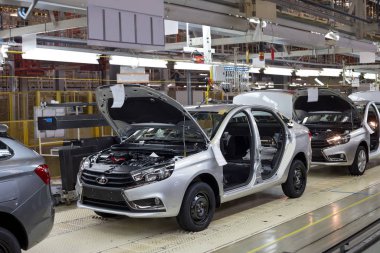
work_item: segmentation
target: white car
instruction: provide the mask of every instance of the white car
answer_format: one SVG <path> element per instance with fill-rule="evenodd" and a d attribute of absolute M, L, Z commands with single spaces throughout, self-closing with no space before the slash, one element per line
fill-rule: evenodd
<path fill-rule="evenodd" d="M 122 215 L 138 218 L 157 217 L 176 217 L 179 224 L 184 230 L 199 231 L 207 228 L 212 219 L 215 208 L 226 202 L 252 194 L 281 184 L 285 195 L 293 198 L 301 196 L 305 190 L 311 154 L 310 138 L 308 129 L 298 124 L 292 124 L 271 108 L 256 106 L 219 105 L 183 107 L 176 101 L 157 91 L 141 85 L 124 85 L 125 96 L 115 99 L 110 86 L 104 86 L 97 89 L 96 94 L 99 110 L 122 139 L 121 143 L 87 157 L 82 163 L 78 176 L 77 189 L 79 196 L 78 207 L 92 209 L 101 216 Z M 117 99 L 118 105 L 113 105 Z"/>
<path fill-rule="evenodd" d="M 359 106 L 354 104 L 351 100 L 329 89 L 319 89 L 313 94 L 307 89 L 295 90 L 297 91 L 275 90 L 265 90 L 246 93 L 237 96 L 233 99 L 235 104 L 261 105 L 266 105 L 278 110 L 286 116 L 291 118 L 295 121 L 309 128 L 312 134 L 312 164 L 318 165 L 339 166 L 347 166 L 352 175 L 362 175 L 366 168 L 369 159 L 376 157 L 380 155 L 379 135 L 380 131 L 380 115 L 378 110 L 373 102 L 367 102 L 363 103 Z"/>

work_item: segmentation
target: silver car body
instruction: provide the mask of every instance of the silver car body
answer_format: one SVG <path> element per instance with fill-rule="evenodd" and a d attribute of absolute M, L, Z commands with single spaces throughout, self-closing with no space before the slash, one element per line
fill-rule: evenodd
<path fill-rule="evenodd" d="M 18 240 L 21 247 L 25 250 L 32 247 L 46 237 L 52 229 L 54 220 L 54 207 L 51 195 L 50 184 L 45 184 L 35 172 L 36 168 L 45 163 L 43 158 L 33 150 L 27 148 L 17 141 L 4 136 L 0 136 L 0 142 L 8 148 L 2 150 L 2 154 L 0 160 L 0 215 L 0 227 L 4 226 L 13 233 Z M 6 157 L 6 153 L 11 154 Z"/>
<path fill-rule="evenodd" d="M 269 179 L 263 180 L 259 172 L 260 168 L 260 152 L 255 152 L 252 176 L 248 183 L 241 187 L 225 191 L 223 185 L 223 167 L 225 160 L 220 148 L 220 142 L 223 132 L 229 121 L 237 113 L 243 111 L 252 116 L 251 109 L 255 108 L 276 113 L 267 107 L 261 107 L 226 105 L 204 106 L 183 108 L 179 103 L 167 96 L 144 86 L 134 85 L 136 86 L 125 86 L 125 92 L 127 99 L 135 96 L 140 97 L 146 96 L 166 102 L 171 106 L 179 110 L 190 119 L 203 131 L 198 124 L 190 114 L 199 111 L 224 111 L 228 112 L 214 135 L 210 140 L 204 132 L 206 148 L 202 151 L 175 161 L 175 167 L 171 176 L 161 181 L 125 189 L 109 189 L 100 186 L 88 185 L 82 181 L 80 171 L 76 188 L 79 195 L 78 207 L 91 209 L 95 211 L 129 216 L 138 218 L 155 217 L 172 217 L 178 215 L 186 190 L 196 177 L 206 177 L 214 183 L 214 190 L 217 194 L 218 204 L 246 196 L 283 183 L 287 180 L 289 168 L 296 156 L 304 160 L 305 166 L 309 169 L 311 153 L 310 141 L 307 128 L 297 124 L 292 127 L 288 127 L 283 123 L 286 134 L 286 142 L 284 151 L 280 159 L 280 163 L 276 174 Z M 126 203 L 132 211 L 123 211 L 97 205 L 86 204 L 83 200 L 83 191 L 86 187 L 92 189 L 100 189 L 104 191 L 118 191 L 123 197 Z M 100 109 L 113 127 L 117 124 L 121 126 L 120 122 L 115 124 L 102 105 L 109 99 L 113 98 L 108 86 L 97 89 L 97 100 Z M 156 211 L 137 207 L 132 202 L 152 198 L 159 198 L 163 204 L 163 209 Z M 249 120 L 256 140 L 252 143 L 257 151 L 261 150 L 261 144 L 257 127 L 254 118 L 250 116 Z M 92 169 L 103 173 L 110 168 L 103 164 L 93 164 Z M 116 127 L 115 131 L 121 133 L 124 132 Z M 82 165 L 81 171 L 84 169 Z"/>
<path fill-rule="evenodd" d="M 312 164 L 315 165 L 342 166 L 348 166 L 352 165 L 355 159 L 356 153 L 359 145 L 365 145 L 369 151 L 370 149 L 370 135 L 373 132 L 368 124 L 368 110 L 375 103 L 366 103 L 363 111 L 359 126 L 349 132 L 350 139 L 348 143 L 332 146 L 318 146 L 318 144 L 313 144 L 314 134 L 314 129 L 310 129 L 313 134 L 312 144 L 313 154 Z M 307 96 L 307 90 L 296 91 L 274 90 L 264 90 L 241 94 L 235 97 L 233 102 L 236 104 L 248 104 L 252 105 L 259 104 L 265 104 L 279 109 L 281 113 L 289 116 L 291 111 L 293 120 L 302 123 L 297 116 L 295 107 L 294 106 L 296 99 L 301 96 Z M 345 103 L 350 107 L 354 108 L 355 105 L 349 100 L 330 90 L 322 89 L 318 91 L 320 96 L 331 96 Z M 379 147 L 375 150 L 371 150 L 368 154 L 368 159 L 371 159 L 380 155 L 380 151 Z M 333 103 L 326 105 L 330 107 L 332 112 L 334 109 L 334 103 Z M 379 120 L 379 110 L 375 109 Z M 379 127 L 379 122 L 376 127 Z"/>

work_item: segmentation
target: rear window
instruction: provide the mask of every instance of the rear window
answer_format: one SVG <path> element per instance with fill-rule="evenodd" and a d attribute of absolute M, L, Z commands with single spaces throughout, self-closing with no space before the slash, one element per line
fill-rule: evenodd
<path fill-rule="evenodd" d="M 7 159 L 13 156 L 14 153 L 12 149 L 4 143 L 5 142 L 0 141 L 0 161 L 3 160 Z"/>

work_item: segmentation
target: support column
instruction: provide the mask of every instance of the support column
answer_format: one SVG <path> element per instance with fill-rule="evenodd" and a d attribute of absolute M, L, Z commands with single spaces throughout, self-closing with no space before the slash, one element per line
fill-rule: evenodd
<path fill-rule="evenodd" d="M 186 74 L 187 88 L 187 103 L 188 105 L 192 105 L 193 103 L 193 97 L 191 81 L 191 72 L 189 71 L 188 70 Z"/>

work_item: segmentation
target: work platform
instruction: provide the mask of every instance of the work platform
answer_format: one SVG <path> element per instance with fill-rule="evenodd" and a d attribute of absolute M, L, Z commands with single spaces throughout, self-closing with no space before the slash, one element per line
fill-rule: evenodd
<path fill-rule="evenodd" d="M 215 251 L 224 253 L 241 252 L 322 252 L 328 250 L 332 252 L 337 252 L 342 248 L 349 248 L 353 237 L 364 231 L 377 228 L 372 226 L 380 217 L 380 166 L 374 166 L 380 162 L 377 160 L 371 163 L 363 176 L 357 177 L 350 176 L 345 168 L 313 167 L 309 174 L 307 187 L 303 196 L 298 199 L 289 199 L 284 196 L 280 186 L 275 188 L 224 204 L 216 212 L 214 219 L 207 230 L 196 233 L 186 232 L 178 228 L 175 218 L 155 219 L 133 219 L 125 217 L 113 219 L 104 219 L 97 216 L 91 211 L 83 209 L 78 209 L 74 206 L 58 206 L 54 228 L 49 237 L 27 253 L 66 253 L 71 252 L 96 253 L 182 252 L 180 253 L 211 252 Z M 363 246 L 360 242 L 356 248 Z"/>

